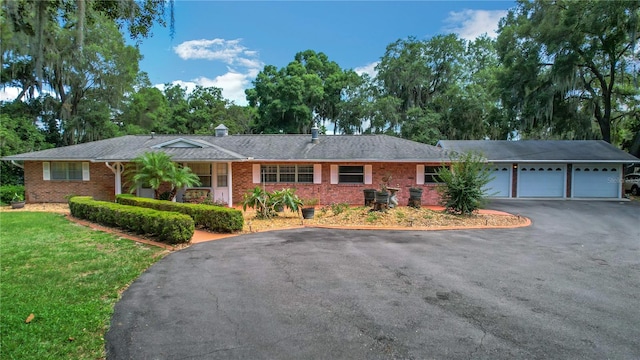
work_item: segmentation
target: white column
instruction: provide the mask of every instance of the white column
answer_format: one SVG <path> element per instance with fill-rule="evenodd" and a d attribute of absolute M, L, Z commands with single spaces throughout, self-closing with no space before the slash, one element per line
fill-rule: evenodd
<path fill-rule="evenodd" d="M 104 163 L 115 175 L 115 195 L 118 195 L 122 193 L 122 185 L 121 187 L 122 182 L 121 180 L 123 168 L 124 167 L 122 163 L 118 162 L 114 163 L 113 165 L 108 162 Z"/>
<path fill-rule="evenodd" d="M 232 188 L 232 162 L 228 162 L 227 164 L 228 168 L 227 174 L 228 196 L 228 207 L 233 207 Z"/>
<path fill-rule="evenodd" d="M 122 167 L 123 167 L 122 163 L 118 162 L 115 165 L 115 194 L 118 195 L 122 193 L 121 182 Z"/>

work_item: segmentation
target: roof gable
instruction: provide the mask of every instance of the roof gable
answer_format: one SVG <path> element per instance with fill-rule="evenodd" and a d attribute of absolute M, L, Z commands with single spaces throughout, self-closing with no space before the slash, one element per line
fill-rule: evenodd
<path fill-rule="evenodd" d="M 211 144 L 206 143 L 202 141 L 180 138 L 176 138 L 151 147 L 156 149 L 165 148 L 202 148 L 211 146 Z"/>

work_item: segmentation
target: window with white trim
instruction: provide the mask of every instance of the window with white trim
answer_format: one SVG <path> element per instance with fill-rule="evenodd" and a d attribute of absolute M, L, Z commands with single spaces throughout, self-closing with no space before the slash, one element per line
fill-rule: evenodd
<path fill-rule="evenodd" d="M 83 166 L 81 162 L 51 162 L 51 173 L 50 180 L 83 180 Z"/>
<path fill-rule="evenodd" d="M 338 166 L 338 182 L 348 184 L 364 184 L 364 166 Z"/>
<path fill-rule="evenodd" d="M 313 165 L 261 165 L 261 181 L 267 183 L 313 183 L 314 173 Z"/>
<path fill-rule="evenodd" d="M 201 183 L 201 187 L 212 187 L 211 163 L 187 163 L 186 166 L 190 168 L 193 173 L 197 175 Z"/>
<path fill-rule="evenodd" d="M 440 183 L 442 182 L 439 176 L 438 177 L 438 173 L 441 168 L 441 166 L 425 166 L 425 174 L 424 172 L 425 180 L 425 184 L 434 183 Z"/>

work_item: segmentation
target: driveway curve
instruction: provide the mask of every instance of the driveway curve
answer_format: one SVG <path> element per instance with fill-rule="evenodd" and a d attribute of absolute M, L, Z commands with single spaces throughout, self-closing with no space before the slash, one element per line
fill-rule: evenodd
<path fill-rule="evenodd" d="M 640 202 L 541 201 L 494 201 L 489 207 L 532 218 L 532 226 L 518 229 L 459 231 L 371 231 L 319 229 L 300 229 L 254 234 L 197 244 L 160 260 L 131 285 L 117 304 L 106 339 L 108 359 L 504 359 L 523 358 L 640 359 Z"/>

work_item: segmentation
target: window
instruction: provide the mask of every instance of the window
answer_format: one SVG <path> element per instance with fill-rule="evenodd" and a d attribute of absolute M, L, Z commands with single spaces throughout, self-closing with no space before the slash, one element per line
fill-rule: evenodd
<path fill-rule="evenodd" d="M 313 183 L 313 165 L 261 165 L 261 181 L 268 183 Z"/>
<path fill-rule="evenodd" d="M 227 187 L 228 185 L 227 180 L 228 182 L 228 171 L 227 164 L 225 163 L 218 163 L 216 166 L 216 186 L 219 187 Z"/>
<path fill-rule="evenodd" d="M 81 162 L 51 162 L 51 180 L 83 180 L 83 168 Z"/>
<path fill-rule="evenodd" d="M 211 163 L 188 163 L 187 165 L 192 171 L 195 174 L 199 177 L 201 184 L 200 186 L 205 187 L 211 187 L 212 183 L 211 184 L 212 179 L 211 172 Z"/>
<path fill-rule="evenodd" d="M 430 183 L 438 183 L 442 182 L 439 176 L 438 177 L 438 172 L 441 167 L 439 166 L 425 166 L 425 184 Z"/>
<path fill-rule="evenodd" d="M 349 183 L 360 184 L 364 183 L 364 166 L 339 166 L 338 177 L 340 183 Z"/>

